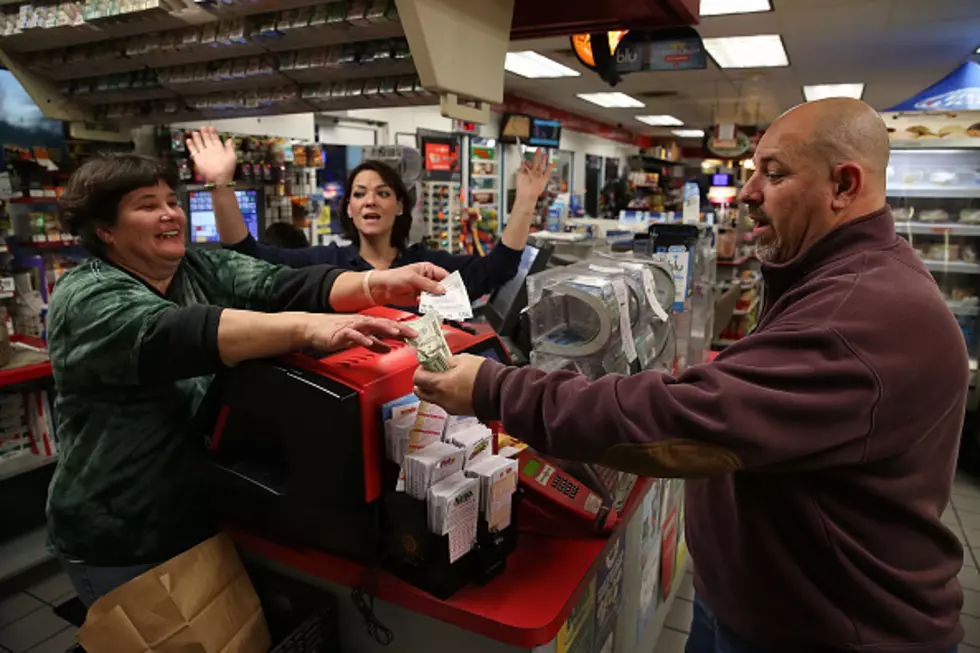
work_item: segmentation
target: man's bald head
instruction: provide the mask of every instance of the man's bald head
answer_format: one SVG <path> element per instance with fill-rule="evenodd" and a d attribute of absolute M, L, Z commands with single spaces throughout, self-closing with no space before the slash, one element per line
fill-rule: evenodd
<path fill-rule="evenodd" d="M 830 99 L 800 105 L 778 118 L 764 134 L 757 147 L 755 155 L 756 171 L 741 189 L 740 200 L 748 206 L 750 217 L 757 223 L 758 253 L 762 259 L 772 262 L 789 261 L 835 228 L 885 207 L 886 194 L 885 182 L 889 153 L 887 129 L 877 113 L 865 103 L 851 99 Z"/>
<path fill-rule="evenodd" d="M 890 148 L 887 128 L 878 113 L 869 105 L 859 100 L 847 98 L 833 98 L 802 104 L 780 116 L 772 126 L 782 122 L 791 123 L 794 129 L 800 129 L 804 147 L 810 155 L 818 157 L 830 168 L 847 161 L 857 162 L 865 171 L 869 182 L 873 183 L 877 192 L 884 193 L 886 172 L 890 154 Z"/>

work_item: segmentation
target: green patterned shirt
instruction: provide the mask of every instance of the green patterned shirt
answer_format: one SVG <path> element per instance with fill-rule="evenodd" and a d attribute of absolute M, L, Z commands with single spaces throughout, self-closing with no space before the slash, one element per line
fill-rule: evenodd
<path fill-rule="evenodd" d="M 70 560 L 107 567 L 162 562 L 207 537 L 212 531 L 198 481 L 206 455 L 200 433 L 191 433 L 191 422 L 215 372 L 222 368 L 217 348 L 217 327 L 222 307 L 270 312 L 284 310 L 329 311 L 329 291 L 340 270 L 326 266 L 290 271 L 228 250 L 188 250 L 164 296 L 128 272 L 96 257 L 63 275 L 49 304 L 48 341 L 57 393 L 56 410 L 59 462 L 51 483 L 48 502 L 49 541 L 54 551 Z"/>

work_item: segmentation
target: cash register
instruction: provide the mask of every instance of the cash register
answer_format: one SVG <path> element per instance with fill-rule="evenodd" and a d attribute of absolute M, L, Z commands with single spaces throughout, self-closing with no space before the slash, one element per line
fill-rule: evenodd
<path fill-rule="evenodd" d="M 208 443 L 212 459 L 209 483 L 214 511 L 229 525 L 250 530 L 288 544 L 315 548 L 365 563 L 378 562 L 385 547 L 386 530 L 385 499 L 393 493 L 398 470 L 384 456 L 381 405 L 412 392 L 412 378 L 417 365 L 415 350 L 406 343 L 385 341 L 392 349 L 383 355 L 356 347 L 327 355 L 301 354 L 240 364 L 214 383 L 205 405 L 213 420 L 203 418 L 201 424 L 213 423 Z M 450 350 L 489 357 L 507 363 L 507 354 L 491 327 L 443 327 Z M 380 306 L 364 313 L 403 322 L 418 318 L 414 314 Z"/>

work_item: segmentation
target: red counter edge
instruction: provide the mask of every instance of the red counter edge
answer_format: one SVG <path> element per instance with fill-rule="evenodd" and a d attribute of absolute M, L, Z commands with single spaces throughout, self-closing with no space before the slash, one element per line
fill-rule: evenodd
<path fill-rule="evenodd" d="M 507 626 L 454 606 L 449 602 L 439 600 L 383 571 L 378 571 L 379 579 L 376 598 L 453 625 L 511 646 L 531 648 L 544 645 L 554 640 L 590 582 L 598 564 L 602 560 L 613 540 L 624 533 L 640 503 L 651 487 L 652 479 L 640 478 L 623 512 L 623 518 L 608 538 L 603 548 L 557 615 L 548 623 L 537 628 L 527 629 Z M 322 552 L 336 562 L 328 569 L 314 564 L 300 552 L 247 533 L 230 531 L 233 538 L 245 550 L 317 577 L 351 588 L 359 584 L 365 566 Z"/>

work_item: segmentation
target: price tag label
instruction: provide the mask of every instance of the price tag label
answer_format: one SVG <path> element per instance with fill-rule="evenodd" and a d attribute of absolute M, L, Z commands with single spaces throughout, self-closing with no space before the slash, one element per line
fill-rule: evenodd
<path fill-rule="evenodd" d="M 624 279 L 614 279 L 613 285 L 619 307 L 621 335 L 623 343 L 623 350 L 630 362 L 636 361 L 638 357 L 632 332 L 630 321 L 630 317 L 628 291 Z"/>
<path fill-rule="evenodd" d="M 656 289 L 655 282 L 652 271 L 648 267 L 644 266 L 642 272 L 642 277 L 645 295 L 657 318 L 664 322 L 668 321 L 668 315 L 661 305 L 656 296 Z"/>

